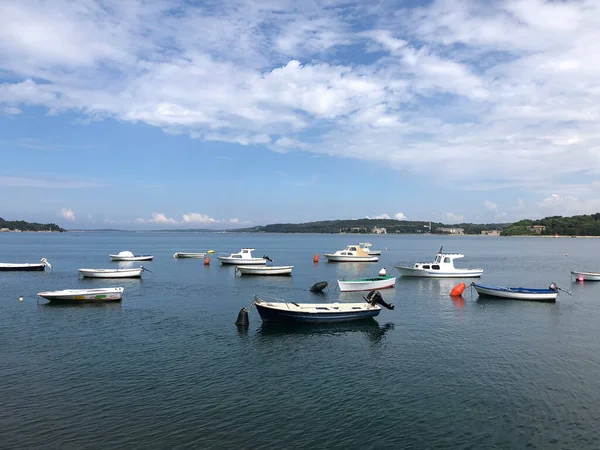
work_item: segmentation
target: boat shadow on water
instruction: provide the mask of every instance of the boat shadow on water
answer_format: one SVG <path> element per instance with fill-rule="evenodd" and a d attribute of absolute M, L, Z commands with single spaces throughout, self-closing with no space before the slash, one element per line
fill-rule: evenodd
<path fill-rule="evenodd" d="M 313 336 L 337 336 L 350 333 L 361 332 L 373 343 L 380 343 L 384 338 L 386 333 L 395 328 L 394 323 L 379 324 L 375 319 L 371 318 L 352 322 L 345 323 L 315 324 L 295 324 L 273 323 L 262 323 L 256 333 L 261 337 L 267 338 L 288 336 L 292 335 Z"/>
<path fill-rule="evenodd" d="M 92 301 L 81 302 L 83 301 L 75 302 L 54 302 L 56 301 L 49 302 L 40 300 L 38 303 L 38 307 L 43 308 L 84 308 L 82 307 L 91 308 L 118 309 L 120 309 L 122 302 L 120 301 L 108 301 L 104 302 Z"/>

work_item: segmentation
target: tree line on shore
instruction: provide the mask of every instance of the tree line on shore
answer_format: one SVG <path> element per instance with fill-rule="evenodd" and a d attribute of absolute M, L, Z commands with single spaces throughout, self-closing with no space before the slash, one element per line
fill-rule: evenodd
<path fill-rule="evenodd" d="M 600 213 L 596 213 L 589 215 L 578 215 L 569 217 L 557 216 L 548 217 L 538 220 L 522 220 L 512 224 L 502 231 L 502 236 L 516 236 L 539 235 L 553 236 L 558 234 L 564 236 L 600 236 Z"/>
<path fill-rule="evenodd" d="M 29 222 L 21 220 L 15 221 L 7 221 L 0 217 L 0 229 L 7 229 L 10 231 L 14 231 L 18 230 L 23 231 L 45 231 L 62 232 L 67 231 L 54 223 L 42 224 L 33 222 Z"/>

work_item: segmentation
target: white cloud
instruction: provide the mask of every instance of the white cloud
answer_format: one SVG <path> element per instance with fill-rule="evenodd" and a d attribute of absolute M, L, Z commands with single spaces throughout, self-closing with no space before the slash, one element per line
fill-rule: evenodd
<path fill-rule="evenodd" d="M 221 224 L 247 224 L 252 223 L 247 221 L 241 221 L 237 218 L 225 219 L 216 219 L 204 214 L 198 213 L 193 213 L 183 214 L 180 220 L 167 217 L 165 213 L 159 213 L 153 212 L 151 219 L 139 218 L 134 221 L 139 224 L 187 225 L 186 226 L 202 224 L 208 225 Z"/>
<path fill-rule="evenodd" d="M 484 203 L 484 207 L 489 211 L 490 211 L 494 212 L 498 210 L 498 205 L 495 203 L 488 200 L 485 200 Z"/>
<path fill-rule="evenodd" d="M 18 108 L 9 106 L 5 106 L 5 107 L 0 108 L 0 114 L 9 116 L 21 114 L 23 112 Z"/>
<path fill-rule="evenodd" d="M 449 212 L 448 212 L 443 215 L 443 221 L 449 223 L 459 223 L 464 222 L 464 216 L 462 215 L 457 214 Z"/>
<path fill-rule="evenodd" d="M 217 220 L 206 215 L 201 214 L 197 213 L 188 213 L 190 214 L 183 215 L 183 222 L 185 223 L 208 224 L 214 223 L 218 223 L 218 221 Z"/>
<path fill-rule="evenodd" d="M 366 219 L 390 219 L 392 218 L 388 215 L 390 214 L 383 213 L 375 216 L 365 216 Z"/>
<path fill-rule="evenodd" d="M 407 218 L 405 214 L 401 212 L 397 213 L 394 216 L 395 219 L 400 221 L 407 220 Z"/>
<path fill-rule="evenodd" d="M 70 221 L 74 221 L 76 220 L 74 212 L 72 209 L 64 208 L 62 208 L 60 213 L 58 214 L 64 219 Z"/>
<path fill-rule="evenodd" d="M 164 0 L 149 3 L 33 0 L 5 3 L 0 18 L 0 58 L 6 78 L 0 78 L 0 111 L 11 114 L 28 105 L 43 106 L 51 113 L 75 112 L 92 121 L 108 118 L 160 127 L 171 133 L 185 133 L 195 138 L 271 148 L 278 152 L 303 151 L 384 163 L 404 172 L 428 173 L 445 166 L 444 186 L 469 189 L 500 189 L 517 186 L 563 192 L 570 179 L 589 181 L 600 174 L 600 134 L 596 128 L 600 117 L 600 52 L 595 50 L 600 37 L 600 5 L 597 1 L 547 2 L 540 0 L 516 0 L 496 2 L 438 0 L 416 8 L 397 9 L 393 4 L 333 1 L 308 3 L 277 0 L 265 3 L 226 1 L 210 4 L 189 4 L 173 13 L 172 2 Z M 579 202 L 593 206 L 591 195 Z"/>
<path fill-rule="evenodd" d="M 61 179 L 42 179 L 8 176 L 0 176 L 0 186 L 11 187 L 36 188 L 55 189 L 76 189 L 96 187 L 104 187 L 104 184 L 92 182 L 75 180 Z"/>

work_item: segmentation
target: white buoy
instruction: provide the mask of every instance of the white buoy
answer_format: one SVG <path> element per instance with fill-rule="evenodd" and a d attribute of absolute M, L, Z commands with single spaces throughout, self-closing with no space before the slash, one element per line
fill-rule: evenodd
<path fill-rule="evenodd" d="M 24 297 L 22 296 L 21 297 L 20 295 L 19 300 L 21 303 L 24 299 Z"/>
<path fill-rule="evenodd" d="M 382 268 L 379 272 L 379 276 L 386 276 L 387 274 L 387 272 L 385 268 Z"/>

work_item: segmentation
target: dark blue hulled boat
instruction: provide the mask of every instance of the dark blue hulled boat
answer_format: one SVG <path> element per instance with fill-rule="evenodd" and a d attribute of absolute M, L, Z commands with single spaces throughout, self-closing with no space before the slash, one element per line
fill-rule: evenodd
<path fill-rule="evenodd" d="M 354 321 L 368 319 L 375 317 L 380 313 L 382 305 L 389 309 L 393 309 L 395 307 L 385 302 L 378 291 L 371 291 L 364 302 L 352 303 L 317 303 L 273 302 L 266 301 L 256 296 L 253 304 L 257 309 L 263 322 L 308 323 L 336 323 Z"/>
<path fill-rule="evenodd" d="M 41 258 L 40 263 L 31 264 L 27 263 L 19 264 L 21 263 L 0 263 L 0 271 L 43 271 L 47 265 L 47 267 L 52 268 L 51 264 L 45 258 Z"/>

